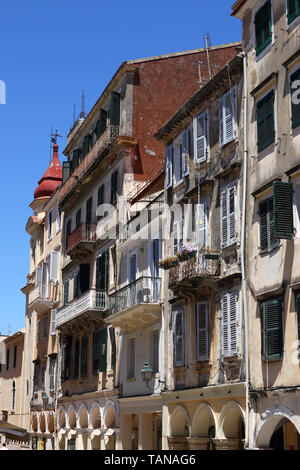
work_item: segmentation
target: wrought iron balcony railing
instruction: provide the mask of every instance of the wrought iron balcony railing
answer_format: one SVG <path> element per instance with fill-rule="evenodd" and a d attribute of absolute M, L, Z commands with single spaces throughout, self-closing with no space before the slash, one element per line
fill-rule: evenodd
<path fill-rule="evenodd" d="M 206 253 L 200 252 L 195 256 L 183 261 L 179 261 L 177 266 L 172 267 L 169 271 L 169 287 L 190 279 L 195 278 L 214 277 L 220 275 L 220 266 L 219 255 L 216 253 Z"/>
<path fill-rule="evenodd" d="M 138 304 L 158 304 L 161 299 L 161 278 L 157 277 L 148 277 L 144 276 L 122 288 L 115 293 L 110 296 L 110 307 L 109 316 L 113 315 L 123 310 L 125 310 Z"/>
<path fill-rule="evenodd" d="M 109 307 L 108 297 L 106 291 L 97 291 L 94 289 L 90 289 L 79 297 L 68 303 L 57 310 L 56 317 L 56 328 L 72 320 L 86 312 L 91 311 L 106 311 Z"/>

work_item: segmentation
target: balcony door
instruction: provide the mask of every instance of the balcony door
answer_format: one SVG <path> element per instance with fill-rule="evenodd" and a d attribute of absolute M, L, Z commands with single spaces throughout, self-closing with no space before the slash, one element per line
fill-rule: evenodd
<path fill-rule="evenodd" d="M 148 248 L 148 252 L 149 276 L 150 276 L 148 284 L 148 288 L 150 289 L 150 293 L 152 301 L 158 301 L 160 298 L 160 280 L 159 261 L 161 257 L 161 242 L 159 238 L 149 241 Z"/>
<path fill-rule="evenodd" d="M 46 262 L 47 263 L 43 263 L 42 268 L 42 298 L 46 299 L 47 297 L 48 299 L 49 291 L 49 264 L 50 258 L 48 258 Z"/>
<path fill-rule="evenodd" d="M 129 254 L 127 258 L 127 279 L 129 286 L 127 292 L 127 307 L 134 305 L 136 302 L 136 290 L 137 268 L 137 250 L 135 250 L 130 253 Z"/>

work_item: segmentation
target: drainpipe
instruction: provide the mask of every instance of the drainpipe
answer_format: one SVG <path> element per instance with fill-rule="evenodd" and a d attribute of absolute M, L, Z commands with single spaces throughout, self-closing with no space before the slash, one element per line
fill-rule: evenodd
<path fill-rule="evenodd" d="M 249 359 L 248 336 L 248 322 L 247 299 L 247 284 L 245 264 L 246 262 L 246 212 L 247 190 L 247 161 L 248 157 L 247 136 L 247 56 L 243 51 L 243 68 L 244 90 L 243 98 L 244 102 L 244 121 L 243 125 L 244 129 L 244 148 L 243 171 L 243 188 L 242 211 L 241 243 L 241 259 L 242 281 L 242 298 L 243 310 L 244 332 L 244 355 L 246 391 L 246 412 L 245 435 L 245 448 L 249 448 L 249 372 Z"/>

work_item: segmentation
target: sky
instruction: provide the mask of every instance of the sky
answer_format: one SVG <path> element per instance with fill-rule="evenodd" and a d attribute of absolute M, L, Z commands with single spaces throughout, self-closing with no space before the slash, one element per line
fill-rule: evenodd
<path fill-rule="evenodd" d="M 64 160 L 62 152 L 66 144 L 66 137 L 73 122 L 74 104 L 76 104 L 76 116 L 80 113 L 81 91 L 85 90 L 87 112 L 90 110 L 111 78 L 123 61 L 205 47 L 205 34 L 209 33 L 212 46 L 241 40 L 241 22 L 230 16 L 233 0 L 184 0 L 153 0 L 146 2 L 134 0 L 106 2 L 102 0 L 26 0 L 1 1 L 0 21 L 0 81 L 6 84 L 6 104 L 0 104 L 0 156 L 2 181 L 0 185 L 0 195 L 3 212 L 0 234 L 0 251 L 2 268 L 0 272 L 0 333 L 12 334 L 25 326 L 25 295 L 19 290 L 25 285 L 29 267 L 29 236 L 25 230 L 26 223 L 32 212 L 29 206 L 33 199 L 34 190 L 49 164 L 51 126 L 63 136 L 58 139 L 60 160 Z"/>

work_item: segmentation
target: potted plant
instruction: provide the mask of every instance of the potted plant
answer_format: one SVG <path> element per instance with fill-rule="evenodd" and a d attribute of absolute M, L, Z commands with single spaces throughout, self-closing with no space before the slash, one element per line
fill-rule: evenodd
<path fill-rule="evenodd" d="M 178 258 L 175 256 L 170 256 L 164 259 L 159 262 L 159 267 L 166 270 L 178 265 Z"/>
<path fill-rule="evenodd" d="M 204 259 L 208 259 L 217 260 L 219 259 L 219 253 L 210 249 L 203 249 L 203 255 Z"/>
<path fill-rule="evenodd" d="M 193 246 L 189 245 L 182 245 L 180 248 L 178 254 L 177 252 L 177 257 L 179 261 L 184 261 L 196 256 L 197 251 Z"/>

